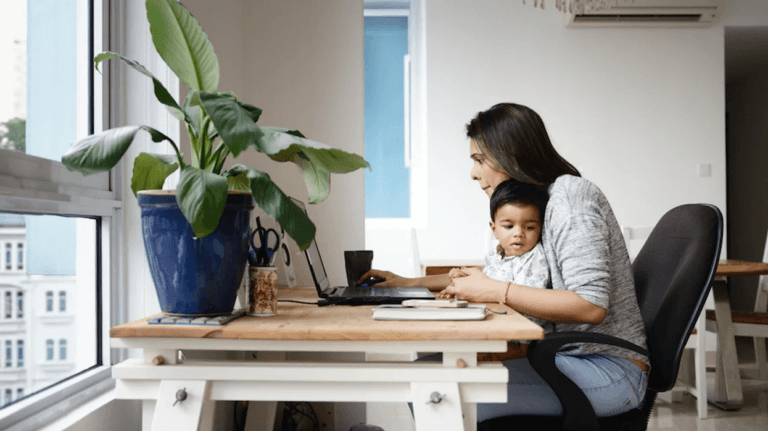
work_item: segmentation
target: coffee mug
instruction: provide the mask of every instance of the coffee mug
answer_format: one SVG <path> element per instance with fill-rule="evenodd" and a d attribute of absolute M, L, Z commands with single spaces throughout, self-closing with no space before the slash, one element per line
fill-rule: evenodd
<path fill-rule="evenodd" d="M 361 276 L 371 269 L 373 257 L 373 250 L 360 250 L 358 251 L 344 251 L 346 273 L 348 286 L 352 287 L 356 286 L 358 281 Z"/>

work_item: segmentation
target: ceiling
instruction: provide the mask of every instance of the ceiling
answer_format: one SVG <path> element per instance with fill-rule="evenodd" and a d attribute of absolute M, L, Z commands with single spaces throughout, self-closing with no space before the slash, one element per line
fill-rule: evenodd
<path fill-rule="evenodd" d="M 754 27 L 725 27 L 725 71 L 726 83 L 735 81 L 752 74 L 761 71 L 764 73 L 768 70 L 768 26 L 758 26 Z"/>

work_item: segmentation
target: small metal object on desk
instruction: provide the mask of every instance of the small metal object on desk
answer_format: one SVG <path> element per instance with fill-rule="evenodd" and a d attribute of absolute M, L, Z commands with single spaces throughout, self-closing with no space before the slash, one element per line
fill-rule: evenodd
<path fill-rule="evenodd" d="M 496 314 L 504 315 L 507 314 L 507 311 L 505 310 L 498 311 L 493 309 L 493 308 L 488 307 L 490 308 L 487 309 Z"/>
<path fill-rule="evenodd" d="M 433 392 L 430 396 L 430 398 L 427 404 L 434 403 L 432 404 L 437 404 L 441 402 L 442 398 L 446 396 L 441 394 L 437 392 Z"/>
<path fill-rule="evenodd" d="M 173 405 L 174 407 L 178 402 L 183 401 L 187 398 L 186 388 L 185 388 L 178 390 L 176 393 L 176 400 Z"/>

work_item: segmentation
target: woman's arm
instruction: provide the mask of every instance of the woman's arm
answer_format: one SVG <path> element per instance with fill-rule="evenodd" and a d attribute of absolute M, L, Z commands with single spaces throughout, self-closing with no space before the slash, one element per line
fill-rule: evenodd
<path fill-rule="evenodd" d="M 372 269 L 367 272 L 361 277 L 359 281 L 365 280 L 367 278 L 373 276 L 383 278 L 386 280 L 375 285 L 378 286 L 387 287 L 390 286 L 423 286 L 432 291 L 440 291 L 450 284 L 451 280 L 448 274 L 411 278 L 402 277 L 391 272 Z"/>
<path fill-rule="evenodd" d="M 500 302 L 506 291 L 504 302 L 512 308 L 528 315 L 556 323 L 577 323 L 600 324 L 606 316 L 606 310 L 582 298 L 574 292 L 566 290 L 560 290 L 544 289 L 518 285 L 510 283 L 510 287 L 507 292 L 507 282 L 493 280 L 486 276 L 478 268 L 461 268 L 468 276 L 453 279 L 453 285 L 448 287 L 445 292 L 454 295 L 458 298 L 475 302 Z"/>

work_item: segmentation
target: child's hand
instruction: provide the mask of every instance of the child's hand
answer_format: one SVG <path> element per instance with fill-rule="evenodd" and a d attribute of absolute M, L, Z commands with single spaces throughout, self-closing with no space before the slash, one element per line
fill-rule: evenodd
<path fill-rule="evenodd" d="M 443 290 L 435 294 L 435 297 L 438 299 L 454 299 L 454 295 L 450 294 L 447 293 L 446 290 Z"/>
<path fill-rule="evenodd" d="M 463 277 L 467 275 L 466 273 L 461 270 L 461 268 L 452 268 L 449 273 L 449 277 L 452 281 L 455 278 Z"/>

